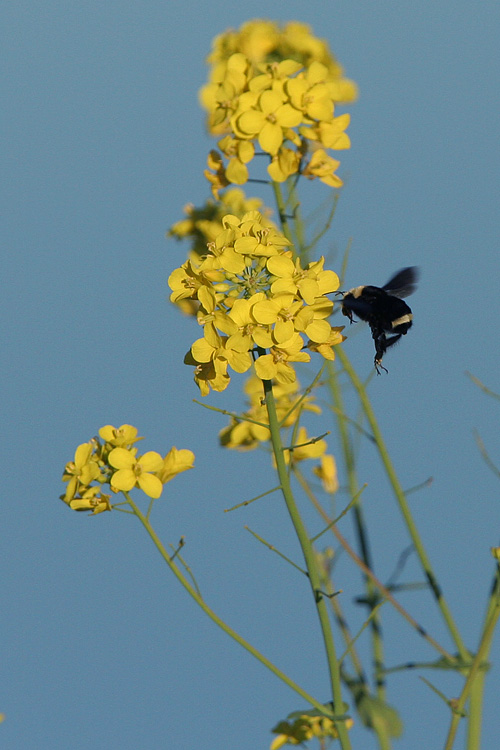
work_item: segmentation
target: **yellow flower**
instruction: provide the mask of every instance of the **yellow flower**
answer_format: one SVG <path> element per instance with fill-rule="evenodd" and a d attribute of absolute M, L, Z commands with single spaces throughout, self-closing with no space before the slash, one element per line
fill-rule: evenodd
<path fill-rule="evenodd" d="M 220 156 L 217 151 L 211 150 L 207 159 L 208 170 L 204 170 L 204 175 L 210 183 L 213 196 L 217 200 L 219 196 L 219 192 L 230 184 L 230 181 L 226 177 L 224 164 Z"/>
<path fill-rule="evenodd" d="M 327 444 L 324 439 L 316 440 L 309 438 L 305 427 L 300 427 L 295 440 L 295 446 L 292 451 L 287 450 L 283 453 L 287 462 L 290 460 L 290 454 L 292 460 L 294 463 L 311 458 L 319 458 L 327 451 Z"/>
<path fill-rule="evenodd" d="M 271 343 L 263 348 L 267 348 L 273 343 L 279 345 L 288 340 L 297 332 L 295 321 L 303 307 L 303 302 L 300 300 L 296 300 L 292 294 L 280 294 L 270 299 L 265 299 L 258 302 L 255 306 L 253 312 L 255 319 L 264 324 L 273 324 L 272 339 Z"/>
<path fill-rule="evenodd" d="M 142 437 L 137 437 L 138 429 L 128 424 L 124 424 L 117 428 L 116 428 L 111 425 L 106 425 L 99 429 L 99 436 L 107 443 L 108 443 L 114 447 L 120 447 L 131 446 L 136 442 L 143 439 Z"/>
<path fill-rule="evenodd" d="M 270 435 L 266 405 L 263 401 L 263 389 L 262 380 L 255 375 L 253 375 L 246 380 L 244 388 L 249 406 L 240 419 L 232 417 L 229 425 L 219 433 L 219 439 L 222 446 L 229 449 L 235 449 L 243 451 L 255 449 L 260 443 L 269 441 Z M 275 400 L 278 419 L 286 428 L 292 426 L 300 416 L 302 411 L 310 411 L 316 413 L 321 413 L 320 407 L 314 403 L 312 396 L 300 397 L 300 408 L 293 408 L 299 400 L 299 385 L 297 381 L 289 383 L 279 383 L 273 380 L 273 393 Z"/>
<path fill-rule="evenodd" d="M 302 111 L 305 119 L 315 121 L 328 121 L 332 119 L 334 110 L 334 104 L 328 86 L 328 71 L 326 67 L 315 60 L 301 75 L 286 82 L 286 90 L 294 107 Z"/>
<path fill-rule="evenodd" d="M 237 113 L 231 119 L 232 131 L 239 137 L 245 139 L 257 139 L 261 148 L 272 155 L 276 154 L 283 143 L 285 130 L 298 126 L 302 121 L 302 113 L 290 104 L 281 82 L 277 82 L 272 90 L 265 90 L 258 97 L 252 96 L 245 99 L 241 97 Z"/>
<path fill-rule="evenodd" d="M 309 140 L 316 141 L 324 147 L 337 150 L 346 149 L 350 148 L 351 144 L 349 136 L 344 132 L 350 122 L 350 114 L 344 114 L 327 121 L 323 121 L 315 123 L 311 126 L 304 127 L 299 128 L 299 133 Z"/>
<path fill-rule="evenodd" d="M 64 498 L 65 502 L 69 502 L 79 491 L 80 486 L 86 487 L 101 476 L 100 470 L 97 461 L 93 459 L 94 443 L 91 441 L 78 446 L 75 452 L 74 461 L 67 463 L 63 475 L 63 481 L 68 483 Z"/>
<path fill-rule="evenodd" d="M 261 355 L 255 362 L 255 370 L 258 376 L 263 380 L 270 380 L 275 379 L 280 383 L 290 383 L 296 381 L 296 372 L 289 362 L 306 362 L 310 361 L 310 357 L 307 353 L 302 351 L 303 341 L 299 334 L 295 333 L 288 342 L 284 342 L 279 346 L 273 346 L 270 350 L 269 354 Z"/>
<path fill-rule="evenodd" d="M 304 175 L 310 179 L 319 178 L 322 182 L 331 187 L 341 187 L 343 183 L 340 177 L 334 173 L 339 166 L 340 162 L 327 155 L 324 149 L 317 149 L 312 155 L 309 162 L 303 172 Z"/>
<path fill-rule="evenodd" d="M 162 468 L 157 475 L 163 485 L 165 484 L 178 474 L 187 470 L 193 468 L 194 459 L 195 457 L 193 452 L 187 449 L 178 450 L 174 445 L 164 459 Z"/>
<path fill-rule="evenodd" d="M 168 279 L 168 284 L 172 291 L 170 302 L 177 303 L 185 299 L 190 299 L 194 300 L 198 299 L 200 290 L 204 285 L 211 289 L 211 285 L 208 284 L 200 273 L 199 267 L 193 261 L 188 260 L 180 267 L 174 270 L 170 275 Z"/>
<path fill-rule="evenodd" d="M 332 494 L 336 492 L 339 486 L 336 463 L 333 455 L 327 454 L 323 454 L 320 458 L 320 465 L 313 468 L 313 473 L 321 480 L 324 491 Z"/>
<path fill-rule="evenodd" d="M 220 201 L 208 200 L 202 206 L 196 207 L 192 204 L 187 204 L 184 208 L 185 218 L 173 224 L 169 230 L 167 235 L 179 240 L 187 238 L 191 241 L 191 259 L 198 258 L 207 253 L 207 244 L 213 242 L 222 230 L 222 218 L 227 214 L 232 214 L 241 217 L 249 211 L 260 210 L 263 225 L 276 227 L 270 218 L 271 210 L 263 205 L 263 201 L 257 197 L 247 197 L 241 188 L 228 188 L 220 197 Z"/>
<path fill-rule="evenodd" d="M 254 141 L 273 158 L 267 170 L 274 181 L 282 182 L 298 171 L 309 140 L 325 148 L 342 149 L 349 148 L 350 142 L 345 132 L 349 119 L 347 115 L 335 116 L 335 103 L 353 101 L 357 94 L 355 85 L 344 77 L 342 68 L 331 53 L 326 42 L 315 37 L 308 25 L 293 22 L 282 27 L 271 21 L 253 20 L 236 31 L 229 30 L 215 39 L 209 61 L 212 65 L 208 82 L 200 91 L 200 99 L 208 114 L 207 125 L 211 134 L 225 136 L 217 143 L 229 161 L 225 168 L 217 152 L 212 152 L 209 161 L 210 171 L 205 172 L 215 198 L 227 183 L 244 184 L 249 178 L 248 165 L 255 153 Z M 338 164 L 326 156 L 311 159 L 307 176 L 317 177 L 329 186 L 338 187 L 343 183 L 335 173 Z"/>
<path fill-rule="evenodd" d="M 276 278 L 271 287 L 272 295 L 287 294 L 299 294 L 308 305 L 312 305 L 319 296 L 338 290 L 339 280 L 337 274 L 329 270 L 323 271 L 324 258 L 309 264 L 307 269 L 301 269 L 300 258 L 294 261 L 287 255 L 283 254 L 278 257 L 268 259 L 267 268 Z"/>
<path fill-rule="evenodd" d="M 109 464 L 118 470 L 111 476 L 111 488 L 117 491 L 130 491 L 134 486 L 139 486 L 145 494 L 152 498 L 159 498 L 162 492 L 162 483 L 155 473 L 160 471 L 163 467 L 163 458 L 156 452 L 150 451 L 139 457 L 135 457 L 135 452 L 120 448 L 115 448 L 110 453 L 108 457 Z"/>
<path fill-rule="evenodd" d="M 91 510 L 93 515 L 95 515 L 105 511 L 111 511 L 112 507 L 110 501 L 110 496 L 103 493 L 101 493 L 101 487 L 92 487 L 83 492 L 82 497 L 74 498 L 69 502 L 70 508 L 76 511 L 82 511 Z"/>
<path fill-rule="evenodd" d="M 307 741 L 315 737 L 319 739 L 338 739 L 338 734 L 334 722 L 330 719 L 324 716 L 314 716 L 309 712 L 300 716 L 293 721 L 281 721 L 272 731 L 278 735 L 270 745 L 270 750 L 278 750 L 287 744 L 294 746 L 303 744 Z M 353 719 L 347 719 L 345 722 L 346 729 L 350 729 L 354 724 Z M 296 716 L 297 712 L 290 716 Z"/>
<path fill-rule="evenodd" d="M 200 390 L 202 396 L 206 396 L 210 392 L 210 388 L 218 392 L 225 390 L 230 383 L 230 377 L 227 373 L 228 363 L 227 359 L 215 356 L 205 362 L 196 361 L 191 350 L 185 355 L 184 364 L 195 366 L 194 379 Z M 199 342 L 204 341 L 200 338 Z"/>
<path fill-rule="evenodd" d="M 240 374 L 250 368 L 257 347 L 261 351 L 256 363 L 256 371 L 260 378 L 286 384 L 296 380 L 292 362 L 310 362 L 301 333 L 308 337 L 310 349 L 320 349 L 324 357 L 332 358 L 331 347 L 343 339 L 334 335 L 328 319 L 334 305 L 327 295 L 339 288 L 339 278 L 333 271 L 324 269 L 324 257 L 302 269 L 299 257 L 293 262 L 288 239 L 273 226 L 267 226 L 259 212 L 252 210 L 239 217 L 229 213 L 221 219 L 222 229 L 208 246 L 207 254 L 198 262 L 189 261 L 172 273 L 169 279 L 173 302 L 189 296 L 198 305 L 197 320 L 204 330 L 204 335 L 193 343 L 184 363 L 196 366 L 195 379 L 204 396 L 213 388 L 222 392 L 229 383 L 228 366 Z"/>
<path fill-rule="evenodd" d="M 276 182 L 284 182 L 292 175 L 297 173 L 301 162 L 301 157 L 300 153 L 289 148 L 285 147 L 281 147 L 275 155 L 273 155 L 271 162 L 267 168 L 268 173 L 272 180 Z"/>
<path fill-rule="evenodd" d="M 253 314 L 253 308 L 266 296 L 261 293 L 257 293 L 249 299 L 236 299 L 227 317 L 234 324 L 234 328 L 226 343 L 226 349 L 233 349 L 238 352 L 247 352 L 252 350 L 255 345 L 265 348 L 271 347 L 273 341 L 268 326 L 261 325 L 256 319 Z"/>
<path fill-rule="evenodd" d="M 256 19 L 245 22 L 238 30 L 231 29 L 221 34 L 214 39 L 208 61 L 211 66 L 210 81 L 223 81 L 229 58 L 236 53 L 242 53 L 255 67 L 266 61 L 279 61 L 292 58 L 306 68 L 315 60 L 326 66 L 330 81 L 336 85 L 332 92 L 336 101 L 350 102 L 356 98 L 357 92 L 355 84 L 344 77 L 342 68 L 331 52 L 327 42 L 315 36 L 308 25 L 300 22 L 288 22 L 282 28 L 278 23 L 263 19 Z M 205 100 L 205 86 L 202 90 L 202 103 L 208 110 L 210 102 Z"/>
<path fill-rule="evenodd" d="M 251 367 L 252 361 L 248 351 L 241 352 L 227 347 L 227 337 L 220 336 L 211 322 L 204 325 L 204 337 L 196 340 L 191 347 L 191 353 L 193 358 L 196 362 L 201 364 L 210 362 L 214 363 L 216 371 L 221 372 L 225 372 L 227 367 L 227 363 L 237 372 L 245 372 Z"/>
<path fill-rule="evenodd" d="M 331 328 L 331 333 L 328 339 L 323 342 L 316 342 L 309 340 L 306 347 L 310 350 L 318 352 L 325 359 L 332 361 L 335 359 L 335 355 L 332 349 L 332 347 L 337 345 L 345 340 L 345 338 L 340 331 L 344 330 L 344 326 Z"/>

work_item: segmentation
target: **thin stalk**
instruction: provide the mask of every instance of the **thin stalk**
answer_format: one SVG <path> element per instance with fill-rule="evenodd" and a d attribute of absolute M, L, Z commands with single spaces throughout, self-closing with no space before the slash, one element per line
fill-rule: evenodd
<path fill-rule="evenodd" d="M 286 212 L 286 206 L 280 184 L 273 181 L 272 186 L 274 193 L 282 230 L 286 238 L 293 243 L 293 238 L 291 229 Z"/>
<path fill-rule="evenodd" d="M 294 473 L 301 486 L 324 521 L 329 527 L 332 533 L 349 556 L 368 578 L 369 577 L 382 596 L 388 600 L 393 606 L 418 634 L 423 638 L 446 659 L 450 666 L 457 667 L 457 659 L 449 653 L 431 636 L 426 631 L 399 603 L 388 588 L 381 583 L 372 570 L 367 567 L 363 561 L 351 547 L 324 510 L 301 473 L 297 468 L 294 468 Z"/>
<path fill-rule="evenodd" d="M 325 598 L 321 590 L 321 578 L 316 556 L 312 545 L 296 504 L 291 488 L 288 470 L 285 460 L 276 408 L 271 381 L 265 379 L 263 383 L 273 450 L 278 474 L 284 499 L 303 554 L 320 624 L 327 658 L 334 709 L 334 714 L 339 715 L 344 714 L 344 708 L 339 665 L 337 659 L 334 641 Z M 338 721 L 336 727 L 343 750 L 350 750 L 351 746 L 347 730 L 344 722 Z"/>
<path fill-rule="evenodd" d="M 329 383 L 337 413 L 337 421 L 347 475 L 350 497 L 355 498 L 359 493 L 358 484 L 355 467 L 355 461 L 346 421 L 343 416 L 345 410 L 337 374 L 331 365 L 329 369 L 330 374 Z M 386 697 L 385 677 L 383 672 L 385 663 L 380 614 L 375 614 L 370 623 L 371 640 L 376 691 L 377 696 L 384 701 Z M 364 563 L 370 570 L 374 569 L 373 563 L 369 546 L 368 535 L 361 503 L 358 499 L 354 506 L 354 519 L 360 553 Z M 364 579 L 368 601 L 373 608 L 377 600 L 375 588 L 370 578 L 364 574 Z"/>
<path fill-rule="evenodd" d="M 469 719 L 467 727 L 467 746 L 468 750 L 475 750 L 480 747 L 481 737 L 482 712 L 483 704 L 484 688 L 486 676 L 486 670 L 481 670 L 473 684 L 470 694 L 469 711 Z M 500 566 L 497 564 L 490 595 L 483 628 L 483 635 L 487 625 L 497 610 L 500 597 Z M 485 651 L 484 656 L 484 660 L 488 660 L 491 644 L 490 640 L 490 645 Z"/>
<path fill-rule="evenodd" d="M 351 364 L 342 347 L 337 347 L 336 352 L 357 393 L 370 426 L 379 455 L 386 472 L 416 551 L 425 575 L 452 638 L 464 662 L 468 661 L 470 657 L 440 587 L 412 516 L 402 487 L 397 476 L 372 407 L 365 388 Z"/>
<path fill-rule="evenodd" d="M 128 493 L 124 492 L 135 516 L 140 520 L 159 552 L 164 561 L 181 584 L 193 599 L 215 624 L 253 656 L 282 681 L 306 701 L 327 716 L 328 710 L 325 705 L 318 701 L 299 686 L 260 652 L 221 619 L 206 603 L 200 594 L 190 583 L 175 563 L 172 556 L 168 553 L 152 526 L 149 520 L 131 498 Z"/>
<path fill-rule="evenodd" d="M 465 704 L 468 698 L 473 685 L 483 667 L 485 661 L 490 650 L 495 629 L 500 613 L 500 598 L 497 598 L 486 622 L 479 647 L 467 676 L 462 692 L 454 705 L 454 709 L 450 726 L 444 750 L 451 750 L 453 746 L 458 726 L 464 710 Z M 473 745 L 474 750 L 480 745 Z"/>

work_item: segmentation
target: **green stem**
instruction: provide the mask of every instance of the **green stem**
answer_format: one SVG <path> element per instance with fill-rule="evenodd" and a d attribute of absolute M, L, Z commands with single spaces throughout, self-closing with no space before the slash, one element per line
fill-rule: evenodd
<path fill-rule="evenodd" d="M 482 707 L 484 692 L 484 687 L 486 676 L 486 670 L 481 670 L 473 684 L 470 693 L 468 730 L 466 747 L 470 750 L 475 750 L 480 747 L 481 737 Z M 493 615 L 497 612 L 500 599 L 500 566 L 497 564 L 490 596 L 483 627 L 483 635 L 480 640 L 480 644 L 484 638 L 484 633 L 486 630 L 487 624 L 491 622 Z M 488 660 L 491 641 L 483 656 L 484 660 Z"/>
<path fill-rule="evenodd" d="M 461 693 L 455 704 L 449 731 L 445 745 L 443 750 L 451 750 L 453 746 L 458 726 L 464 710 L 465 704 L 468 698 L 475 680 L 479 677 L 480 672 L 484 667 L 491 646 L 494 633 L 497 622 L 500 615 L 500 598 L 497 598 L 489 612 L 489 616 L 486 621 L 480 644 L 471 666 L 468 672 L 467 678 Z M 470 746 L 468 747 L 479 748 L 479 745 Z"/>
<path fill-rule="evenodd" d="M 292 680 L 269 660 L 228 625 L 208 606 L 202 597 L 190 583 L 175 563 L 172 556 L 168 553 L 152 526 L 149 520 L 130 497 L 128 493 L 124 493 L 133 511 L 148 533 L 163 559 L 178 580 L 202 610 L 209 616 L 211 620 L 281 680 L 299 695 L 308 703 L 333 719 L 325 705 L 315 699 Z"/>
<path fill-rule="evenodd" d="M 347 475 L 350 497 L 354 498 L 359 495 L 359 490 L 355 467 L 355 460 L 344 414 L 344 406 L 336 372 L 331 365 L 329 369 L 330 376 L 329 383 L 337 413 L 337 421 Z M 370 622 L 375 682 L 377 695 L 380 699 L 385 700 L 386 696 L 384 671 L 384 653 L 380 615 L 376 614 Z M 374 567 L 369 547 L 368 536 L 360 499 L 354 504 L 354 516 L 359 548 L 362 559 L 367 568 L 373 571 Z M 375 588 L 370 578 L 365 575 L 364 579 L 368 601 L 372 608 L 376 605 L 377 599 Z"/>
<path fill-rule="evenodd" d="M 283 197 L 283 193 L 280 184 L 273 181 L 272 186 L 274 193 L 279 216 L 282 230 L 286 238 L 293 244 L 293 238 L 291 229 L 286 212 L 286 205 Z"/>
<path fill-rule="evenodd" d="M 321 591 L 321 577 L 313 547 L 299 512 L 291 489 L 288 471 L 285 460 L 276 408 L 271 381 L 265 379 L 263 383 L 272 445 L 283 496 L 303 554 L 314 599 L 317 610 L 325 648 L 330 677 L 331 692 L 333 697 L 334 714 L 342 715 L 344 711 L 339 665 L 337 659 L 328 611 L 324 596 Z M 349 750 L 351 746 L 349 737 L 344 722 L 338 721 L 336 725 L 341 745 L 344 750 Z"/>
<path fill-rule="evenodd" d="M 470 657 L 456 625 L 450 610 L 439 586 L 430 561 L 428 557 L 413 519 L 402 487 L 397 476 L 365 388 L 351 364 L 342 347 L 338 346 L 336 350 L 337 354 L 357 393 L 373 434 L 378 451 L 403 517 L 431 590 L 434 595 L 446 625 L 463 661 L 468 661 Z"/>
<path fill-rule="evenodd" d="M 304 491 L 337 540 L 349 556 L 366 576 L 371 580 L 382 596 L 388 600 L 392 605 L 418 634 L 439 653 L 445 658 L 449 665 L 453 667 L 457 666 L 457 659 L 449 653 L 433 638 L 426 631 L 399 603 L 394 597 L 392 593 L 379 581 L 371 569 L 368 568 L 363 561 L 351 547 L 339 531 L 336 524 L 334 524 L 315 497 L 307 483 L 299 471 L 295 468 L 294 472 Z"/>

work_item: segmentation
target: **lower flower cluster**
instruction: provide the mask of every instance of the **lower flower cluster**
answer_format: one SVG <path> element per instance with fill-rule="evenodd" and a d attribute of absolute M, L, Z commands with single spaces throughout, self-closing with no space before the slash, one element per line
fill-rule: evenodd
<path fill-rule="evenodd" d="M 332 327 L 327 319 L 333 310 L 333 301 L 326 296 L 338 290 L 339 280 L 335 271 L 324 269 L 324 257 L 303 269 L 299 258 L 294 259 L 289 240 L 274 227 L 267 225 L 258 211 L 250 211 L 241 218 L 228 213 L 222 220 L 223 229 L 209 246 L 207 254 L 198 260 L 191 258 L 170 275 L 171 301 L 181 305 L 187 300 L 197 301 L 197 322 L 203 327 L 204 335 L 193 343 L 184 361 L 195 367 L 195 380 L 204 396 L 211 390 L 224 391 L 230 382 L 229 367 L 239 374 L 248 371 L 254 362 L 256 375 L 263 380 L 275 379 L 282 384 L 295 381 L 295 371 L 292 363 L 311 361 L 307 350 L 319 352 L 326 359 L 334 359 L 333 346 L 343 341 L 342 327 Z"/>
<path fill-rule="evenodd" d="M 307 741 L 315 738 L 322 741 L 329 740 L 338 739 L 338 733 L 334 721 L 324 716 L 314 715 L 313 710 L 305 713 L 295 712 L 288 717 L 289 720 L 281 721 L 272 731 L 277 735 L 271 744 L 270 750 L 278 750 L 286 745 L 294 746 L 303 745 Z M 353 719 L 346 719 L 345 724 L 347 729 L 351 729 L 354 724 Z"/>
<path fill-rule="evenodd" d="M 112 493 L 127 492 L 138 486 L 148 497 L 155 499 L 161 496 L 165 484 L 178 474 L 193 467 L 194 455 L 190 450 L 173 448 L 163 457 L 153 450 L 138 456 L 134 443 L 144 439 L 137 436 L 137 429 L 130 425 L 125 424 L 118 428 L 108 425 L 99 429 L 99 438 L 95 437 L 77 447 L 73 461 L 67 462 L 62 478 L 67 484 L 66 492 L 60 498 L 73 510 L 82 511 L 91 510 L 93 515 L 112 509 L 111 494 L 107 494 L 102 491 L 103 485 L 108 485 Z"/>

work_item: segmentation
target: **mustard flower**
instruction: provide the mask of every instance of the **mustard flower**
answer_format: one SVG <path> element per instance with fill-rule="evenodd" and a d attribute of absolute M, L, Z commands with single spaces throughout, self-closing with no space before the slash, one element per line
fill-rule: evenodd
<path fill-rule="evenodd" d="M 337 470 L 335 459 L 333 455 L 324 453 L 324 454 L 320 456 L 320 466 L 313 467 L 312 471 L 321 481 L 324 491 L 332 494 L 338 491 L 339 486 Z"/>
<path fill-rule="evenodd" d="M 239 109 L 231 120 L 232 129 L 236 136 L 245 139 L 257 139 L 262 150 L 272 155 L 276 154 L 283 143 L 286 130 L 296 127 L 302 122 L 302 113 L 290 103 L 282 84 L 270 90 L 265 90 L 258 96 L 253 94 L 245 99 L 241 97 Z"/>
<path fill-rule="evenodd" d="M 313 153 L 309 162 L 302 173 L 310 179 L 318 178 L 325 184 L 331 187 L 341 187 L 343 183 L 340 177 L 334 173 L 339 166 L 340 162 L 327 155 L 324 149 L 318 149 Z"/>
<path fill-rule="evenodd" d="M 307 269 L 302 269 L 298 257 L 294 263 L 289 255 L 283 254 L 277 258 L 270 258 L 267 265 L 268 269 L 276 278 L 271 287 L 271 291 L 275 295 L 286 293 L 294 294 L 298 293 L 307 304 L 312 305 L 319 296 L 336 291 L 339 285 L 339 278 L 332 270 L 323 270 L 324 258 L 309 264 Z"/>
<path fill-rule="evenodd" d="M 273 22 L 256 20 L 246 24 L 238 31 L 229 31 L 217 37 L 209 61 L 212 65 L 208 82 L 200 92 L 200 99 L 208 114 L 208 129 L 213 135 L 223 136 L 217 143 L 228 162 L 226 167 L 217 151 L 209 156 L 209 171 L 204 172 L 216 197 L 226 184 L 245 184 L 249 178 L 248 164 L 254 159 L 255 143 L 272 158 L 267 170 L 272 179 L 282 182 L 305 166 L 309 179 L 318 178 L 329 186 L 338 187 L 343 183 L 336 174 L 337 162 L 313 155 L 307 164 L 308 142 L 326 149 L 345 149 L 351 146 L 345 130 L 350 121 L 347 115 L 335 116 L 335 105 L 340 102 L 353 101 L 356 97 L 356 85 L 344 78 L 342 69 L 331 53 L 326 42 L 315 37 L 305 24 L 291 23 L 282 28 Z"/>
<path fill-rule="evenodd" d="M 92 511 L 91 515 L 96 515 L 103 512 L 113 510 L 110 501 L 110 496 L 101 492 L 101 488 L 97 486 L 89 488 L 82 493 L 81 497 L 75 498 L 69 501 L 69 507 L 76 511 L 85 511 L 90 510 Z"/>
<path fill-rule="evenodd" d="M 223 78 L 229 60 L 233 54 L 243 54 L 254 67 L 262 63 L 290 59 L 298 61 L 302 66 L 307 67 L 314 61 L 318 61 L 327 67 L 330 80 L 336 84 L 335 101 L 351 102 L 358 96 L 355 84 L 344 77 L 342 68 L 331 52 L 327 42 L 316 37 L 308 25 L 300 22 L 289 22 L 282 26 L 275 22 L 263 19 L 256 19 L 245 22 L 238 30 L 231 29 L 221 34 L 214 39 L 208 61 L 211 66 L 210 81 L 217 81 Z M 211 101 L 206 97 L 208 85 L 201 90 L 201 103 L 208 109 Z"/>
<path fill-rule="evenodd" d="M 287 463 L 290 459 L 290 454 L 293 463 L 312 458 L 318 458 L 325 454 L 328 445 L 324 439 L 316 440 L 309 438 L 307 431 L 305 427 L 300 427 L 295 438 L 295 447 L 291 450 L 286 450 L 284 454 Z"/>
<path fill-rule="evenodd" d="M 291 721 L 282 721 L 272 730 L 277 736 L 270 745 L 270 750 L 278 750 L 286 745 L 290 745 L 294 746 L 303 744 L 308 740 L 315 738 L 322 740 L 327 739 L 338 739 L 338 734 L 333 721 L 324 716 L 312 715 L 312 712 L 308 712 L 296 718 L 298 711 L 288 717 Z M 347 719 L 345 725 L 349 730 L 354 724 L 353 719 Z"/>
<path fill-rule="evenodd" d="M 227 362 L 225 372 L 217 371 L 214 366 L 213 362 L 203 363 L 197 363 L 194 361 L 189 361 L 189 358 L 185 358 L 185 364 L 195 364 L 194 382 L 198 385 L 202 396 L 208 395 L 211 389 L 217 392 L 223 392 L 228 386 L 230 381 L 230 377 L 227 373 Z"/>
<path fill-rule="evenodd" d="M 333 118 L 334 104 L 328 86 L 328 68 L 315 60 L 303 73 L 295 78 L 289 79 L 286 83 L 286 90 L 292 105 L 301 112 L 306 121 L 329 121 Z"/>
<path fill-rule="evenodd" d="M 269 345 L 274 344 L 280 345 L 287 341 L 296 333 L 295 320 L 303 307 L 303 301 L 295 299 L 293 295 L 281 294 L 271 299 L 265 299 L 257 302 L 254 308 L 254 317 L 261 323 L 268 324 L 273 324 L 272 339 Z"/>
<path fill-rule="evenodd" d="M 111 425 L 106 425 L 99 429 L 99 435 L 105 442 L 114 447 L 127 447 L 131 446 L 136 442 L 145 438 L 137 437 L 138 429 L 128 424 L 124 424 L 117 428 L 116 428 Z"/>
<path fill-rule="evenodd" d="M 163 485 L 167 483 L 178 474 L 190 469 L 193 467 L 195 457 L 193 452 L 187 449 L 182 449 L 178 450 L 174 445 L 163 460 L 163 466 L 157 475 Z"/>
<path fill-rule="evenodd" d="M 347 338 L 341 334 L 342 330 L 344 330 L 344 326 L 339 327 L 332 327 L 330 335 L 328 339 L 322 342 L 317 342 L 309 340 L 306 347 L 311 351 L 316 351 L 325 359 L 332 361 L 335 359 L 335 355 L 333 351 L 333 347 L 343 342 Z"/>
<path fill-rule="evenodd" d="M 255 374 L 246 380 L 244 389 L 248 406 L 241 418 L 231 417 L 230 422 L 219 434 L 220 444 L 225 448 L 243 451 L 255 449 L 260 443 L 267 442 L 270 438 L 267 410 L 263 398 L 263 387 L 262 382 Z M 315 403 L 312 396 L 299 397 L 299 381 L 288 383 L 279 383 L 273 380 L 273 393 L 275 400 L 278 419 L 284 428 L 293 426 L 304 410 L 315 413 L 321 413 L 320 407 Z"/>
<path fill-rule="evenodd" d="M 350 148 L 351 143 L 349 137 L 345 131 L 350 123 L 350 114 L 344 114 L 325 121 L 315 122 L 308 126 L 299 128 L 299 132 L 308 140 L 314 141 L 325 148 L 339 150 Z"/>
<path fill-rule="evenodd" d="M 280 383 L 289 383 L 295 381 L 296 374 L 291 362 L 310 362 L 310 357 L 306 352 L 302 351 L 303 345 L 303 340 L 299 334 L 295 333 L 290 340 L 284 342 L 279 346 L 272 346 L 269 354 L 262 355 L 255 361 L 255 370 L 258 376 L 263 380 L 271 380 L 275 379 Z"/>
<path fill-rule="evenodd" d="M 163 469 L 163 459 L 156 451 L 150 451 L 139 457 L 135 456 L 135 450 L 130 451 L 120 447 L 112 450 L 108 457 L 109 464 L 118 470 L 111 476 L 111 488 L 116 491 L 130 491 L 134 486 L 139 486 L 145 494 L 152 498 L 159 498 L 162 492 L 162 484 L 156 473 Z"/>
<path fill-rule="evenodd" d="M 199 208 L 189 204 L 184 207 L 185 218 L 178 221 L 172 225 L 167 234 L 178 240 L 189 239 L 191 242 L 190 259 L 198 259 L 207 253 L 207 244 L 213 242 L 222 230 L 222 218 L 229 213 L 241 218 L 248 211 L 259 210 L 262 217 L 262 224 L 276 228 L 270 217 L 272 211 L 263 205 L 263 201 L 257 197 L 247 197 L 242 189 L 233 187 L 226 190 L 220 197 L 220 201 L 209 200 Z"/>
<path fill-rule="evenodd" d="M 224 164 L 220 155 L 216 150 L 211 150 L 207 159 L 207 163 L 208 169 L 204 170 L 204 175 L 209 182 L 211 187 L 211 191 L 216 201 L 219 197 L 219 192 L 230 184 L 230 182 L 226 175 Z"/>
<path fill-rule="evenodd" d="M 78 493 L 81 487 L 86 488 L 95 480 L 101 477 L 99 465 L 94 455 L 94 445 L 92 441 L 78 446 L 75 452 L 74 460 L 66 465 L 62 480 L 69 483 L 64 496 L 64 501 L 69 502 Z"/>
<path fill-rule="evenodd" d="M 190 260 L 170 275 L 171 301 L 178 302 L 188 298 L 198 304 L 197 319 L 203 330 L 203 336 L 194 342 L 184 362 L 195 366 L 195 380 L 204 396 L 212 389 L 222 391 L 229 383 L 228 367 L 239 373 L 248 371 L 257 352 L 255 366 L 258 377 L 268 380 L 276 379 L 279 383 L 290 383 L 296 380 L 292 362 L 306 362 L 310 360 L 301 333 L 309 338 L 310 348 L 322 346 L 327 358 L 331 358 L 331 346 L 343 339 L 336 339 L 327 318 L 332 313 L 333 303 L 326 295 L 338 289 L 339 279 L 333 271 L 324 269 L 324 259 L 310 263 L 303 270 L 299 258 L 293 262 L 288 239 L 273 226 L 266 225 L 258 211 L 249 211 L 241 217 L 229 214 L 221 218 L 222 230 L 208 246 L 206 255 L 198 261 Z"/>
<path fill-rule="evenodd" d="M 298 152 L 286 147 L 281 147 L 275 155 L 273 155 L 271 162 L 267 168 L 268 173 L 272 180 L 276 182 L 284 182 L 291 176 L 298 172 L 301 162 L 301 154 Z"/>
<path fill-rule="evenodd" d="M 241 353 L 250 351 L 256 346 L 263 348 L 268 348 L 274 343 L 268 326 L 262 325 L 258 322 L 253 314 L 253 308 L 266 296 L 262 293 L 257 293 L 249 299 L 236 299 L 225 319 L 233 323 L 233 329 L 226 342 L 226 348 L 234 350 Z"/>
<path fill-rule="evenodd" d="M 102 484 L 108 484 L 113 492 L 128 491 L 138 485 L 150 498 L 158 498 L 161 494 L 163 485 L 176 475 L 192 467 L 195 455 L 187 449 L 177 450 L 174 446 L 164 459 L 158 453 L 151 451 L 139 457 L 133 444 L 144 438 L 138 437 L 136 428 L 126 423 L 118 428 L 107 424 L 98 431 L 103 443 L 97 437 L 77 447 L 74 461 L 67 464 L 62 479 L 70 484 L 66 492 L 61 498 L 72 509 L 78 511 L 92 511 L 93 515 L 112 510 L 110 496 L 102 491 Z"/>
<path fill-rule="evenodd" d="M 216 370 L 221 373 L 227 371 L 227 363 L 237 372 L 245 372 L 250 368 L 252 361 L 247 349 L 241 352 L 227 347 L 228 337 L 219 335 L 212 324 L 208 323 L 204 327 L 205 336 L 195 341 L 191 347 L 191 353 L 194 360 L 199 364 L 213 362 Z"/>

